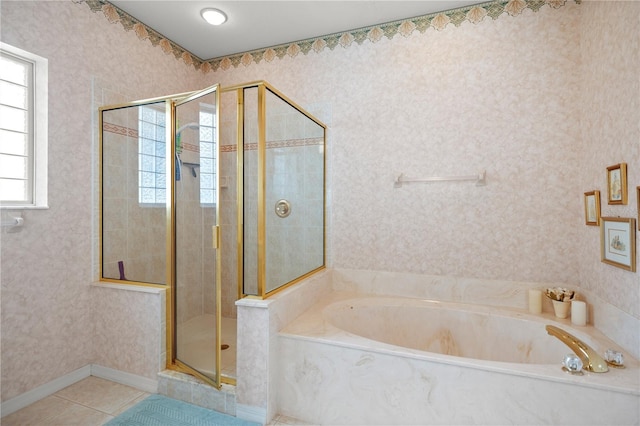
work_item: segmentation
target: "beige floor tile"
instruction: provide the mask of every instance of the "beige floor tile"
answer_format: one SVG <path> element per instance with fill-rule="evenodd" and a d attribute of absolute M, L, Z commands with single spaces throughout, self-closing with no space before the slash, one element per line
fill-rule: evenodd
<path fill-rule="evenodd" d="M 47 423 L 48 420 L 62 413 L 74 404 L 69 401 L 53 395 L 47 397 L 9 415 L 1 419 L 0 423 L 4 426 L 39 426 Z"/>
<path fill-rule="evenodd" d="M 69 408 L 62 413 L 49 420 L 47 424 L 51 425 L 70 426 L 98 426 L 102 425 L 114 417 L 108 414 L 92 409 L 88 408 L 78 404 L 72 404 Z"/>
<path fill-rule="evenodd" d="M 293 425 L 302 426 L 311 426 L 311 424 L 301 421 L 292 417 L 281 415 L 276 415 L 270 424 L 268 425 L 273 426 L 289 426 Z"/>
<path fill-rule="evenodd" d="M 151 394 L 147 393 L 143 393 L 142 395 L 126 404 L 117 409 L 116 411 L 111 413 L 113 416 L 117 416 L 138 403 L 150 396 Z"/>
<path fill-rule="evenodd" d="M 101 411 L 108 414 L 112 414 L 118 411 L 122 407 L 144 394 L 144 392 L 128 386 L 116 383 L 96 377 L 91 376 L 85 379 L 57 392 L 56 395 L 67 400 Z"/>

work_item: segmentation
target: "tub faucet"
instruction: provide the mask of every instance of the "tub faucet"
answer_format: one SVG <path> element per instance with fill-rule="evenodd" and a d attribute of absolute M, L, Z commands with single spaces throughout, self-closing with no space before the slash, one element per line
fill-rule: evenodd
<path fill-rule="evenodd" d="M 592 372 L 601 373 L 609 371 L 606 361 L 593 349 L 585 343 L 569 333 L 553 325 L 546 325 L 546 329 L 549 335 L 551 335 L 557 338 L 567 345 L 582 361 L 585 369 Z"/>

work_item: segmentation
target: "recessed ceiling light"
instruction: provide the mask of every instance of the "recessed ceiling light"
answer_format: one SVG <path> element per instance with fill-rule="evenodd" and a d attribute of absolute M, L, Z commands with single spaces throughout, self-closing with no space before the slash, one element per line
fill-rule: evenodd
<path fill-rule="evenodd" d="M 212 25 L 221 25 L 227 21 L 227 17 L 225 13 L 220 10 L 213 8 L 206 8 L 201 11 L 201 15 L 205 21 Z"/>

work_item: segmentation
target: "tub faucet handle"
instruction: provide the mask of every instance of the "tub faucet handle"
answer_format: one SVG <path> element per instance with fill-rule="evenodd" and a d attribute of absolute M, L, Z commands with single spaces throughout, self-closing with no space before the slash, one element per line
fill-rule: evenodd
<path fill-rule="evenodd" d="M 549 335 L 551 335 L 557 338 L 567 345 L 582 361 L 585 369 L 592 372 L 600 373 L 608 371 L 608 367 L 606 362 L 596 351 L 573 335 L 553 325 L 546 325 L 546 329 Z"/>

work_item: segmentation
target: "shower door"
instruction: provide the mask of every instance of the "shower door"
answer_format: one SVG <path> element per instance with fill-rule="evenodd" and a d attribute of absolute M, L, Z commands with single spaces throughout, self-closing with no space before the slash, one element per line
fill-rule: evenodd
<path fill-rule="evenodd" d="M 173 336 L 172 363 L 181 369 L 219 387 L 221 379 L 220 374 L 221 315 L 220 300 L 221 255 L 219 244 L 219 166 L 218 131 L 219 91 L 216 85 L 174 103 L 173 126 L 175 153 L 172 160 L 174 167 L 174 206 L 175 240 L 174 244 L 175 262 L 172 317 Z"/>

